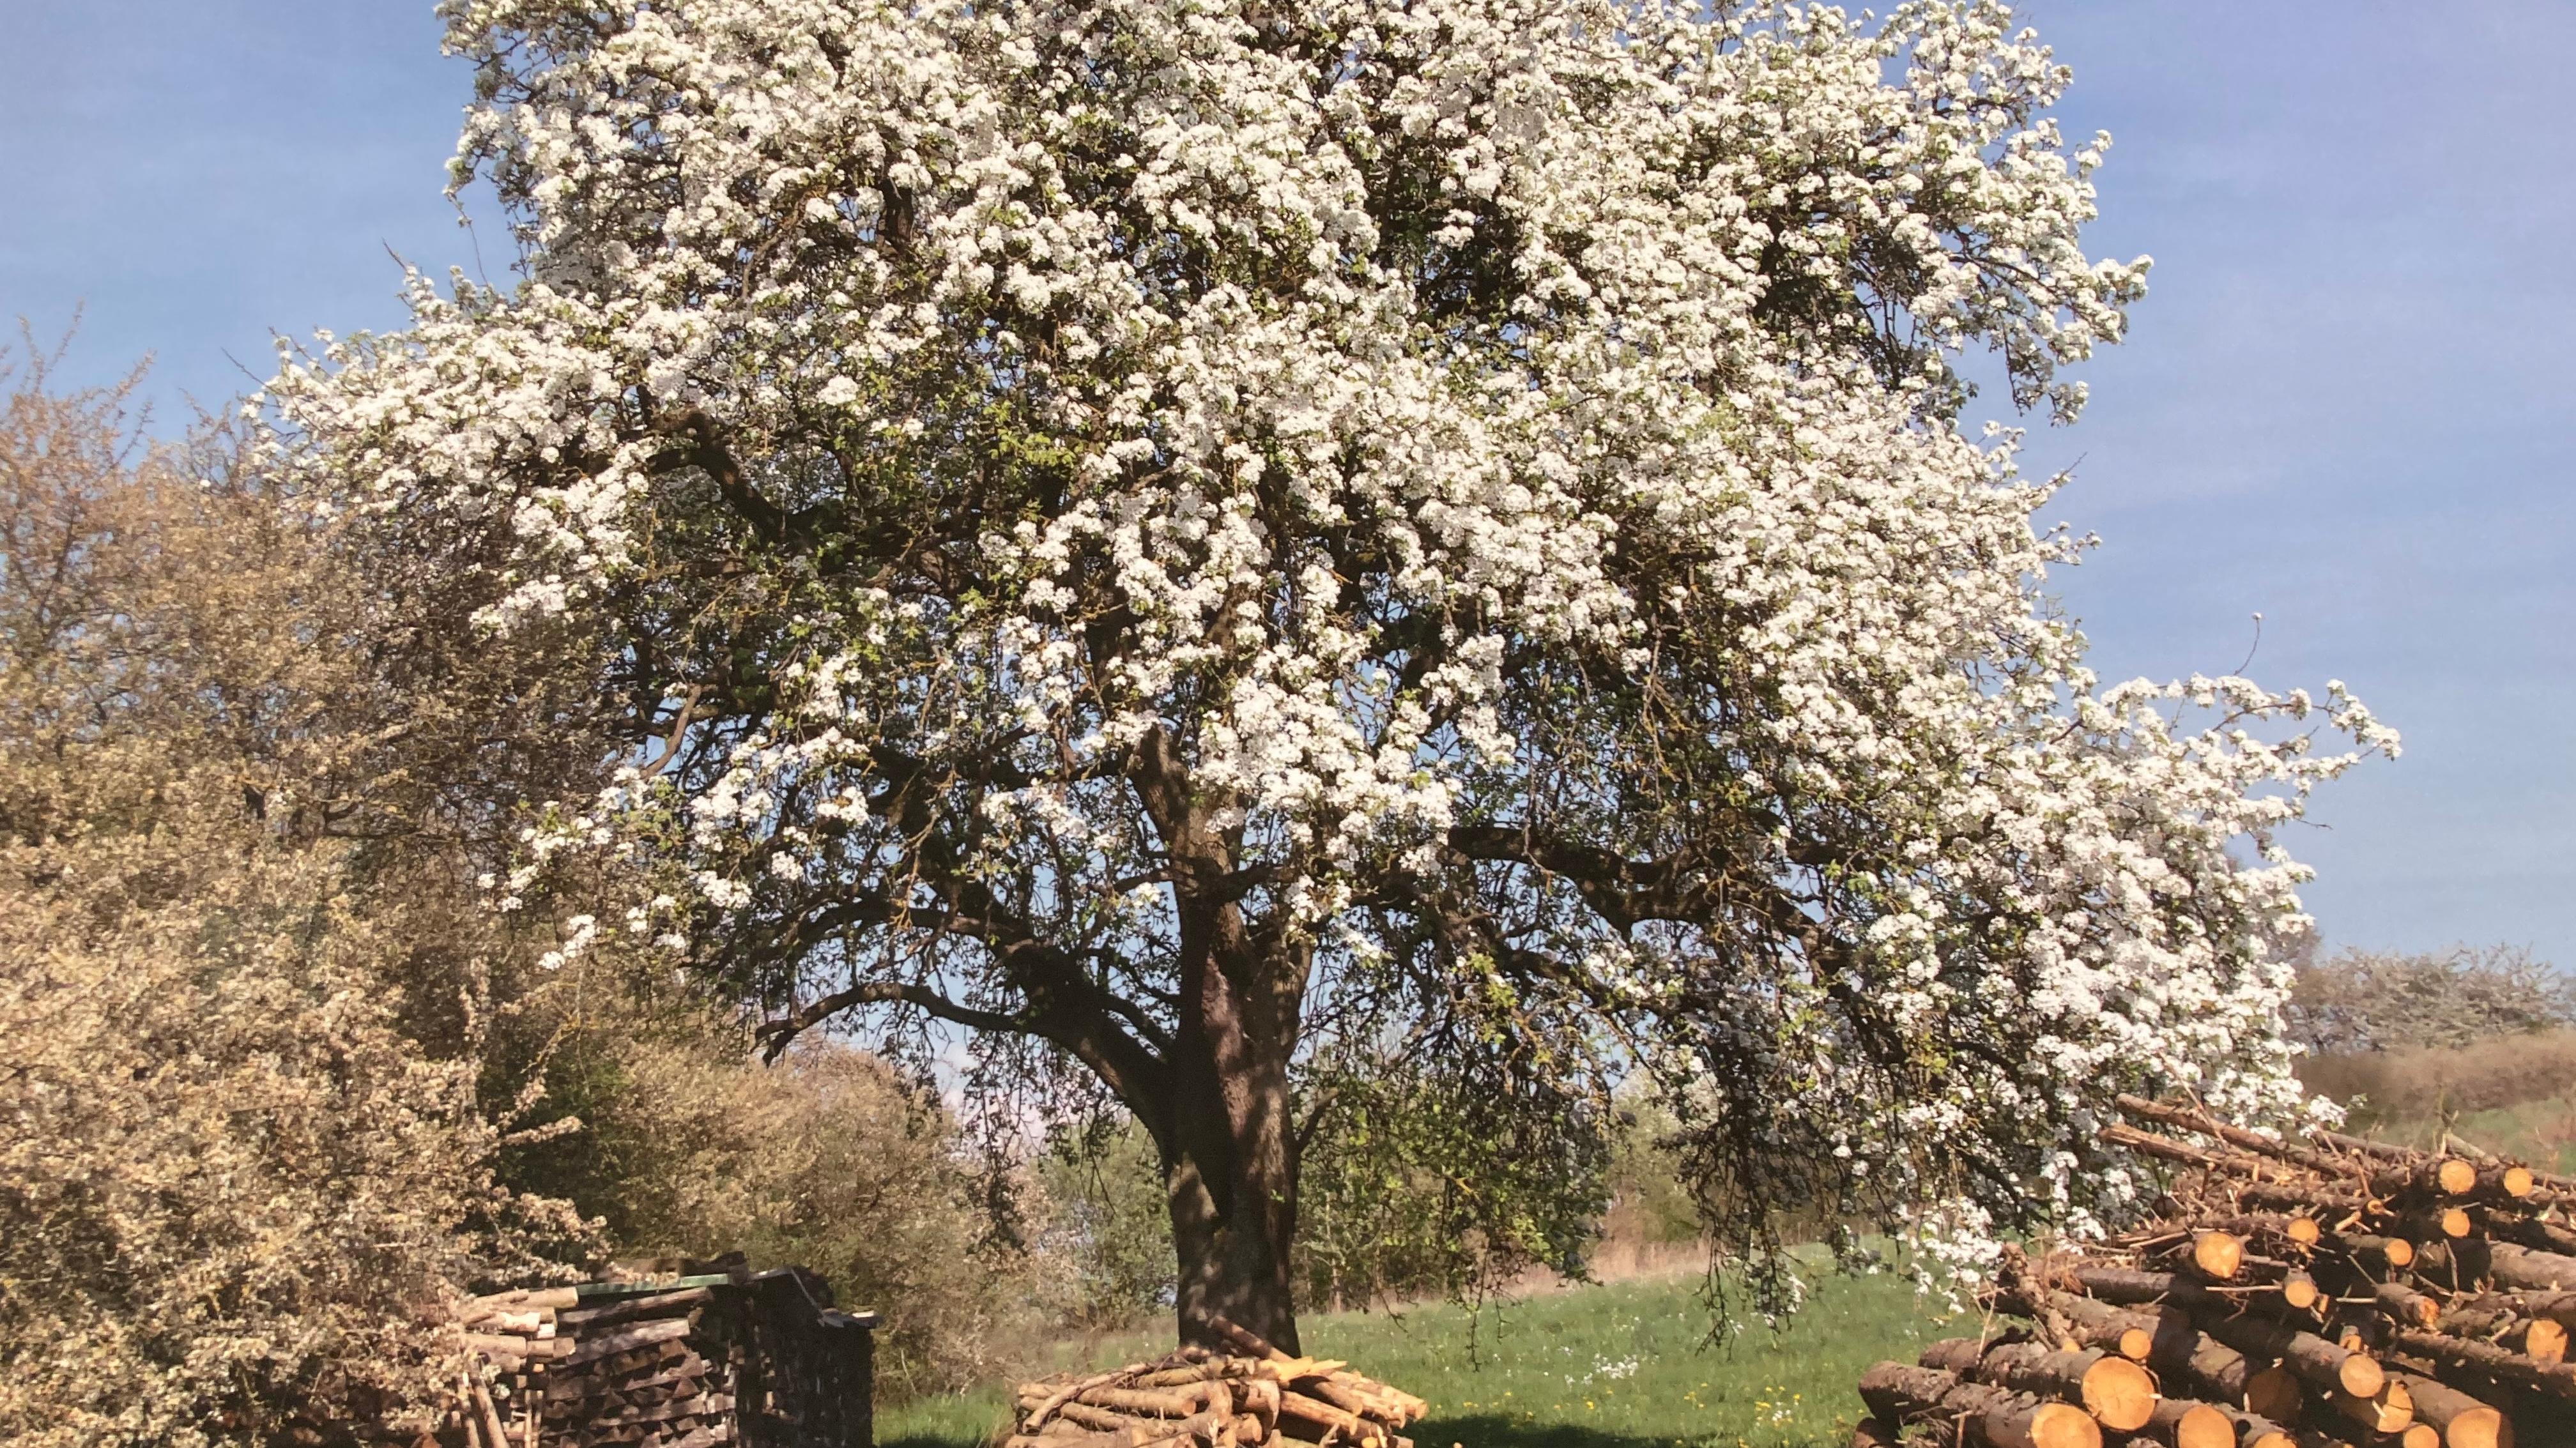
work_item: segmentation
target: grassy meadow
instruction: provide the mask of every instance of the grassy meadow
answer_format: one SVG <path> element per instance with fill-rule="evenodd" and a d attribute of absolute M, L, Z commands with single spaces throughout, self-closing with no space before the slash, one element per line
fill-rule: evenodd
<path fill-rule="evenodd" d="M 1903 1277 L 1826 1275 L 1792 1325 L 1778 1335 L 1753 1325 L 1722 1345 L 1707 1341 L 1711 1318 L 1694 1276 L 1545 1290 L 1479 1316 L 1446 1304 L 1407 1309 L 1400 1315 L 1355 1312 L 1304 1317 L 1300 1325 L 1308 1353 L 1338 1359 L 1431 1400 L 1433 1413 L 1409 1431 L 1421 1448 L 1813 1448 L 1845 1445 L 1859 1408 L 1852 1387 L 1862 1368 L 1885 1357 L 1912 1359 L 1920 1343 L 1964 1329 L 1936 1321 Z M 1007 1384 L 993 1383 L 962 1397 L 930 1398 L 879 1412 L 876 1439 L 888 1448 L 972 1448 L 1008 1418 Z M 1169 1329 L 1097 1340 L 1059 1366 L 1105 1367 L 1163 1350 Z"/>

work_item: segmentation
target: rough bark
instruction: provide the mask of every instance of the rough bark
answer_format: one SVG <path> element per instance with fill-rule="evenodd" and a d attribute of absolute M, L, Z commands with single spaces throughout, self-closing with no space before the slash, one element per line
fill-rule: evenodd
<path fill-rule="evenodd" d="M 1234 876 L 1238 845 L 1198 793 L 1163 731 L 1142 740 L 1133 770 L 1137 793 L 1167 850 L 1179 919 L 1179 1004 L 1171 1053 L 1171 1091 L 1159 1121 L 1147 1118 L 1160 1148 L 1178 1269 L 1176 1298 L 1180 1339 L 1186 1344 L 1221 1347 L 1212 1320 L 1226 1318 L 1290 1353 L 1299 1352 L 1289 1255 L 1296 1224 L 1297 1160 L 1288 1069 L 1297 1047 L 1308 962 L 1302 949 L 1277 939 L 1245 918 Z"/>

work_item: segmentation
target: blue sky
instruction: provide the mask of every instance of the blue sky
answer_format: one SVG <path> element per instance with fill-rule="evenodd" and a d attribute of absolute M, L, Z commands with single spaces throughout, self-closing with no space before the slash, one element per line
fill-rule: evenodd
<path fill-rule="evenodd" d="M 2063 115 L 2070 134 L 2114 133 L 2094 251 L 2157 260 L 2131 339 L 2087 368 L 2095 402 L 2075 429 L 2034 433 L 2034 467 L 2078 466 L 2053 515 L 2105 539 L 2090 563 L 2054 581 L 2091 636 L 2105 677 L 2232 670 L 2265 617 L 2252 675 L 2277 687 L 2343 678 L 2407 737 L 2406 756 L 2331 786 L 2291 845 L 2323 873 L 2308 895 L 2330 942 L 2413 948 L 2503 939 L 2576 967 L 2576 415 L 2575 98 L 2562 62 L 2576 47 L 2576 4 L 2092 3 L 2058 0 L 2022 10 L 2078 74 Z M 182 394 L 220 401 L 270 365 L 270 333 L 399 325 L 393 250 L 436 270 L 477 260 L 440 189 L 468 74 L 436 53 L 437 26 L 420 0 L 7 0 L 0 60 L 0 307 L 50 338 L 87 307 L 69 374 L 102 379 L 149 350 L 164 420 L 179 417 Z M 509 245 L 486 226 L 482 254 L 498 272 Z"/>

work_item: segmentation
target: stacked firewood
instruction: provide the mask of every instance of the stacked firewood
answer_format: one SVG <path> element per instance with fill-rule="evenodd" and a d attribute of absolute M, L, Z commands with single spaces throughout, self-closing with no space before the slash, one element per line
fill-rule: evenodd
<path fill-rule="evenodd" d="M 1401 1430 L 1427 1413 L 1426 1401 L 1349 1370 L 1344 1362 L 1288 1355 L 1249 1331 L 1219 1319 L 1215 1325 L 1226 1351 L 1187 1347 L 1167 1356 L 1092 1375 L 1062 1375 L 1019 1384 L 1015 1425 L 1003 1448 L 1253 1448 L 1282 1440 L 1357 1448 L 1413 1448 Z"/>
<path fill-rule="evenodd" d="M 2155 1220 L 2107 1242 L 2032 1259 L 2008 1252 L 1983 1336 L 1936 1342 L 1916 1364 L 1880 1363 L 1861 1378 L 1868 1413 L 1854 1448 L 1933 1442 L 1993 1448 L 2098 1448 L 2105 1436 L 2182 1448 L 2309 1448 L 2382 1444 L 2410 1448 L 2510 1448 L 2515 1443 L 2576 1443 L 2576 1365 L 2565 1360 L 2576 1319 L 2576 1179 L 2543 1174 L 2456 1144 L 2434 1154 L 2319 1130 L 2302 1141 L 2275 1139 L 2186 1108 L 2120 1097 L 2131 1124 L 2106 1126 L 2104 1141 L 2163 1164 L 2171 1176 Z"/>
<path fill-rule="evenodd" d="M 699 1285 L 587 1301 L 573 1288 L 524 1290 L 471 1299 L 460 1314 L 470 1363 L 459 1386 L 459 1413 L 468 1448 L 534 1448 L 540 1443 L 568 1448 L 705 1448 L 734 1440 L 733 1373 L 724 1353 L 692 1338 L 714 1294 Z"/>

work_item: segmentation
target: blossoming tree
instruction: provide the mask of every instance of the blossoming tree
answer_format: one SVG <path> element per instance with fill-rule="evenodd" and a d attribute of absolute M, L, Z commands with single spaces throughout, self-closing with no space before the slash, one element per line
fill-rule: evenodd
<path fill-rule="evenodd" d="M 1168 1185 L 1185 1337 L 1218 1312 L 1294 1346 L 1287 1257 L 1314 1080 L 1359 1061 L 1430 1073 L 1455 1100 L 1566 1104 L 1622 1074 L 1661 1080 L 1737 1240 L 1762 1245 L 1764 1208 L 1799 1181 L 1968 1249 L 1997 1222 L 2117 1206 L 2127 1179 L 2089 1146 L 2093 1106 L 2117 1085 L 2186 1085 L 2230 1107 L 2288 1104 L 2274 940 L 2299 928 L 2296 867 L 2273 841 L 2316 781 L 2391 739 L 2346 696 L 2273 695 L 2235 678 L 2101 689 L 2038 588 L 2074 543 L 2031 524 L 2051 489 L 2015 474 L 2011 433 L 1963 434 L 1957 357 L 1992 348 L 2018 405 L 2073 418 L 2083 393 L 2058 370 L 2119 333 L 2147 264 L 2088 261 L 2077 242 L 2102 141 L 2071 150 L 2047 116 L 2065 74 L 1996 4 L 1908 3 L 1867 27 L 1823 8 L 1611 0 L 921 0 L 448 0 L 449 43 L 481 67 L 457 173 L 494 182 L 516 220 L 525 280 L 509 291 L 414 284 L 415 326 L 294 356 L 269 393 L 307 464 L 453 564 L 494 570 L 489 627 L 570 614 L 611 641 L 599 687 L 630 702 L 637 755 L 615 789 L 536 845 L 602 844 L 683 870 L 694 886 L 625 917 L 767 1011 L 773 1041 L 829 1023 L 928 1017 L 973 1034 L 989 1060 L 1086 1070 L 1152 1133 Z"/>

